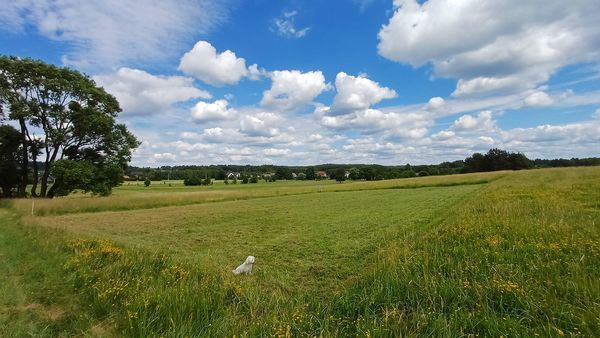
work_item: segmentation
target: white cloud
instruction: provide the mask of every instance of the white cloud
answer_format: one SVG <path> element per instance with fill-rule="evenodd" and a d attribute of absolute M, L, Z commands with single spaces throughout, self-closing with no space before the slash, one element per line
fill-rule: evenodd
<path fill-rule="evenodd" d="M 445 105 L 445 101 L 443 98 L 439 97 L 432 97 L 428 102 L 426 106 L 426 109 L 432 111 L 436 111 L 441 109 Z"/>
<path fill-rule="evenodd" d="M 548 94 L 542 91 L 536 91 L 525 98 L 524 103 L 525 106 L 530 107 L 539 107 L 553 105 L 554 101 Z"/>
<path fill-rule="evenodd" d="M 158 153 L 153 155 L 153 159 L 157 162 L 172 162 L 176 160 L 176 155 L 166 152 L 168 153 Z"/>
<path fill-rule="evenodd" d="M 419 138 L 425 136 L 427 132 L 427 127 L 433 125 L 433 119 L 424 114 L 416 113 L 407 113 L 385 112 L 375 109 L 365 109 L 348 114 L 340 115 L 326 115 L 320 116 L 320 122 L 324 127 L 341 130 L 350 129 L 357 130 L 364 134 L 371 134 L 381 132 L 387 137 L 400 138 Z"/>
<path fill-rule="evenodd" d="M 481 2 L 476 0 L 455 1 L 447 0 L 432 0 L 420 3 L 414 0 L 394 0 L 395 12 L 388 24 L 383 26 L 379 33 L 379 53 L 386 58 L 418 67 L 428 63 L 433 65 L 435 74 L 439 76 L 458 78 L 459 82 L 455 92 L 455 96 L 496 92 L 516 92 L 533 88 L 546 81 L 557 70 L 566 65 L 581 62 L 597 62 L 600 55 L 600 9 L 595 0 L 559 1 L 532 0 L 526 2 L 515 0 Z"/>
<path fill-rule="evenodd" d="M 464 115 L 457 119 L 453 124 L 450 129 L 450 130 L 458 132 L 488 132 L 493 131 L 497 129 L 496 122 L 492 119 L 492 115 L 491 111 L 482 111 L 476 116 L 468 115 Z"/>
<path fill-rule="evenodd" d="M 390 88 L 382 87 L 376 82 L 369 79 L 362 75 L 356 77 L 348 75 L 343 72 L 337 74 L 335 83 L 337 94 L 334 98 L 330 111 L 334 114 L 343 114 L 359 110 L 364 110 L 384 99 L 388 99 L 396 97 L 396 92 Z"/>
<path fill-rule="evenodd" d="M 246 69 L 246 63 L 244 58 L 238 58 L 234 52 L 227 50 L 221 53 L 217 53 L 216 49 L 208 42 L 204 41 L 198 41 L 191 50 L 184 54 L 180 62 L 178 69 L 187 74 L 195 77 L 206 83 L 216 86 L 229 85 L 238 83 L 241 78 L 248 76 L 252 79 L 257 79 L 261 76 L 261 71 L 256 64 L 252 65 Z"/>
<path fill-rule="evenodd" d="M 225 21 L 228 12 L 222 1 L 194 0 L 161 0 L 125 1 L 33 0 L 13 0 L 3 2 L 0 12 L 0 28 L 10 32 L 23 32 L 26 26 L 33 25 L 41 35 L 54 40 L 64 42 L 69 46 L 65 60 L 79 68 L 108 69 L 130 62 L 147 62 L 151 60 L 163 60 L 167 57 L 177 55 L 182 45 L 188 42 L 191 31 L 195 34 L 205 34 L 217 25 Z"/>
<path fill-rule="evenodd" d="M 195 106 L 190 109 L 191 111 L 193 120 L 200 123 L 205 122 L 212 121 L 225 120 L 233 118 L 236 114 L 236 110 L 228 107 L 228 102 L 223 99 L 210 103 L 199 101 Z"/>
<path fill-rule="evenodd" d="M 275 127 L 281 123 L 281 118 L 275 114 L 267 112 L 262 112 L 252 115 L 247 115 L 243 116 L 240 122 L 240 131 L 245 134 L 249 136 L 254 136 L 273 137 L 278 135 L 281 133 L 280 129 Z"/>
<path fill-rule="evenodd" d="M 118 100 L 125 114 L 149 114 L 160 113 L 172 106 L 173 104 L 199 98 L 207 99 L 211 97 L 209 93 L 194 86 L 191 78 L 179 76 L 156 76 L 141 70 L 128 68 L 120 68 L 116 73 L 105 75 L 94 76 L 93 79 L 108 92 L 115 96 Z"/>
<path fill-rule="evenodd" d="M 279 157 L 287 155 L 291 154 L 290 153 L 290 149 L 286 149 L 269 148 L 265 149 L 264 148 L 263 152 L 266 156 Z"/>
<path fill-rule="evenodd" d="M 263 106 L 280 111 L 292 111 L 312 102 L 315 98 L 330 87 L 325 81 L 325 78 L 321 71 L 312 71 L 303 73 L 297 70 L 283 70 L 270 73 L 272 84 L 271 88 L 263 93 L 263 97 L 260 104 Z"/>
<path fill-rule="evenodd" d="M 290 12 L 284 12 L 281 17 L 273 19 L 273 24 L 271 30 L 275 32 L 279 35 L 288 38 L 300 38 L 305 36 L 311 28 L 307 27 L 299 29 L 295 27 L 295 16 L 299 13 L 296 11 L 292 11 Z"/>
<path fill-rule="evenodd" d="M 516 76 L 502 77 L 501 78 L 480 76 L 469 80 L 459 79 L 455 91 L 451 94 L 454 96 L 461 96 L 493 92 L 497 94 L 500 93 L 514 92 L 526 90 L 531 84 L 523 80 Z"/>
<path fill-rule="evenodd" d="M 598 119 L 600 119 L 600 108 L 598 108 L 595 112 L 593 116 Z"/>
<path fill-rule="evenodd" d="M 600 142 L 600 123 L 597 121 L 582 123 L 575 123 L 563 125 L 542 125 L 531 128 L 516 128 L 503 132 L 503 138 L 505 142 L 519 144 L 528 143 L 537 147 L 542 147 L 546 144 L 559 142 L 565 144 L 595 143 Z"/>

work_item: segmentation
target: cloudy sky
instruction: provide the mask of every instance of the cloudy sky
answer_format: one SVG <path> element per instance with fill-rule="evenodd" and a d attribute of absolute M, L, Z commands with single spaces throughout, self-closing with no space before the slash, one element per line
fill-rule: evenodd
<path fill-rule="evenodd" d="M 143 142 L 133 158 L 133 165 L 150 166 L 181 164 L 267 164 L 302 165 L 324 163 L 424 164 L 458 159 L 495 147 L 522 152 L 533 158 L 600 156 L 600 3 L 596 0 L 434 0 L 244 1 L 222 0 L 97 0 L 13 0 L 0 6 L 0 53 L 35 58 L 83 71 L 120 100 L 123 111 L 119 117 Z"/>

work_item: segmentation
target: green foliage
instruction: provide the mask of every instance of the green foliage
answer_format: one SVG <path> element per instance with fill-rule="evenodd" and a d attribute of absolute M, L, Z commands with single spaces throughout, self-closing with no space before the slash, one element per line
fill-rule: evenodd
<path fill-rule="evenodd" d="M 41 180 L 41 196 L 53 197 L 73 189 L 73 186 L 60 186 L 64 183 L 86 182 L 78 174 L 78 180 L 65 177 L 56 177 L 66 170 L 62 168 L 52 170 L 59 153 L 61 159 L 82 162 L 101 167 L 101 174 L 96 180 L 107 179 L 92 190 L 102 195 L 109 194 L 112 187 L 121 182 L 114 177 L 116 167 L 123 171 L 130 159 L 132 150 L 140 144 L 123 124 L 117 124 L 115 118 L 121 109 L 116 99 L 99 87 L 88 77 L 74 70 L 54 66 L 37 60 L 0 56 L 0 98 L 9 107 L 9 119 L 18 121 L 23 135 L 21 146 L 25 154 L 29 153 L 28 147 L 32 141 L 30 129 L 37 128 L 43 130 L 44 173 Z M 48 181 L 51 171 L 55 176 L 55 182 L 49 190 Z M 27 168 L 28 156 L 23 156 L 21 167 Z M 22 173 L 21 179 L 26 181 L 28 173 L 26 168 Z M 89 190 L 89 187 L 77 186 L 76 189 Z"/>
<path fill-rule="evenodd" d="M 349 169 L 349 179 L 353 180 L 357 180 L 360 179 L 360 169 L 356 168 L 357 167 L 353 167 Z"/>
<path fill-rule="evenodd" d="M 57 160 L 52 167 L 52 174 L 55 178 L 53 189 L 51 190 L 52 196 L 65 196 L 76 190 L 81 190 L 84 192 L 90 192 L 95 195 L 106 196 L 110 195 L 113 187 L 121 183 L 123 172 L 121 168 L 118 164 L 106 163 L 96 165 L 90 162 L 85 161 L 65 160 Z"/>
<path fill-rule="evenodd" d="M 151 181 L 150 178 L 146 177 L 144 181 L 144 183 L 145 187 L 149 187 L 151 185 Z"/>
<path fill-rule="evenodd" d="M 183 182 L 185 186 L 193 186 L 208 185 L 212 185 L 213 183 L 211 177 L 201 178 L 206 175 L 205 173 L 198 171 L 194 171 L 196 172 L 190 172 L 187 178 Z"/>
<path fill-rule="evenodd" d="M 258 183 L 258 177 L 256 175 L 252 175 L 249 180 L 248 182 L 251 183 Z"/>
<path fill-rule="evenodd" d="M 0 125 L 0 187 L 2 190 L 0 197 L 12 197 L 13 189 L 16 188 L 19 183 L 20 178 L 19 173 L 20 155 L 21 135 L 16 129 L 8 125 Z"/>
<path fill-rule="evenodd" d="M 495 148 L 490 150 L 484 155 L 477 153 L 474 154 L 465 160 L 465 167 L 468 172 L 481 172 L 503 170 L 514 170 L 527 169 L 532 167 L 532 163 L 523 153 L 510 153 L 504 150 Z"/>
<path fill-rule="evenodd" d="M 332 173 L 334 174 L 330 175 L 332 179 L 334 179 L 338 182 L 342 182 L 346 180 L 346 170 L 343 169 L 345 168 L 338 168 Z"/>
<path fill-rule="evenodd" d="M 305 171 L 305 179 L 308 180 L 314 180 L 316 178 L 315 173 L 315 171 L 313 167 L 307 167 Z"/>

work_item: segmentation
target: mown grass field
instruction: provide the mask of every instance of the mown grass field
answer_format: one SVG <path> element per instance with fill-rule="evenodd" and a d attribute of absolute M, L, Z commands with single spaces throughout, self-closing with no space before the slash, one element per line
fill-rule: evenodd
<path fill-rule="evenodd" d="M 169 191 L 167 187 L 143 188 L 123 186 L 110 198 L 77 197 L 36 202 L 36 212 L 30 217 L 31 200 L 18 201 L 1 209 L 0 238 L 6 245 L 0 248 L 0 264 L 10 271 L 0 295 L 0 332 L 37 335 L 166 336 L 406 336 L 598 336 L 600 332 L 600 168 L 569 168 L 339 184 L 280 182 L 271 184 L 203 187 L 188 191 Z M 254 275 L 233 277 L 231 270 L 249 254 L 257 257 Z M 50 310 L 61 315 L 48 316 Z"/>

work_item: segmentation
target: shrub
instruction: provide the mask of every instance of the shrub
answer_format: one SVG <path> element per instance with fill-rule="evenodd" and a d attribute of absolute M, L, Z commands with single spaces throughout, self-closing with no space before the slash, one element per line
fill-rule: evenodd
<path fill-rule="evenodd" d="M 151 182 L 149 178 L 147 176 L 144 181 L 144 183 L 145 187 L 149 187 L 151 184 Z"/>

